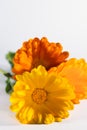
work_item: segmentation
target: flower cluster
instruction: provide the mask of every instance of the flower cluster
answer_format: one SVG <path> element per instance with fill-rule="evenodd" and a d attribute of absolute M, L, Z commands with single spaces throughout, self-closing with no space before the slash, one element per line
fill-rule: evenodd
<path fill-rule="evenodd" d="M 15 52 L 16 53 L 12 53 L 10 52 L 7 56 L 8 61 L 11 65 L 12 70 L 12 74 L 4 72 L 3 71 L 4 75 L 8 77 L 6 90 L 11 92 L 10 96 L 10 100 L 11 104 L 10 109 L 14 112 L 16 112 L 16 116 L 19 121 L 24 124 L 48 124 L 54 122 L 58 122 L 65 118 L 69 117 L 69 110 L 75 109 L 74 108 L 74 104 L 78 104 L 81 99 L 86 99 L 87 97 L 87 64 L 85 60 L 85 59 L 68 58 L 69 54 L 67 51 L 62 51 L 63 49 L 62 45 L 59 43 L 49 42 L 45 36 L 41 39 L 37 38 L 31 39 L 30 40 L 23 43 L 22 47 Z M 16 82 L 11 83 L 10 79 L 14 80 Z"/>

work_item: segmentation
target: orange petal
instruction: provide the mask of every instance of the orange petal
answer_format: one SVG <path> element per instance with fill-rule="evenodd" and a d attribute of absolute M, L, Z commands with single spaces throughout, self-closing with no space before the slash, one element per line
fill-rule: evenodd
<path fill-rule="evenodd" d="M 70 54 L 67 52 L 62 52 L 63 47 L 62 46 L 60 43 L 55 43 L 51 42 L 51 43 L 47 40 L 48 39 L 44 37 L 40 40 L 39 38 L 30 39 L 29 41 L 24 42 L 22 47 L 17 51 L 14 57 L 13 61 L 14 67 L 13 65 L 12 71 L 16 74 L 20 74 L 24 72 L 25 71 L 32 71 L 30 70 L 40 65 L 43 65 L 47 70 L 54 66 L 56 66 L 60 64 L 62 61 L 63 63 L 68 56 Z"/>
<path fill-rule="evenodd" d="M 80 59 L 78 60 L 74 58 L 71 59 L 66 62 L 61 64 L 57 67 L 54 67 L 49 70 L 49 72 L 53 72 L 52 71 L 56 72 L 62 76 L 67 78 L 69 81 L 75 88 L 76 98 L 72 101 L 75 103 L 79 103 L 79 99 L 86 99 L 87 97 L 87 64 L 84 59 Z"/>

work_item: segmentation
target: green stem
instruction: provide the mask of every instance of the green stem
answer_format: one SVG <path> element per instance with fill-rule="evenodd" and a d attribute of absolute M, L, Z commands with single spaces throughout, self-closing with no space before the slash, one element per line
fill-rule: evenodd
<path fill-rule="evenodd" d="M 1 69 L 0 68 L 0 73 L 4 75 L 6 72 L 7 71 L 5 71 Z"/>
<path fill-rule="evenodd" d="M 10 77 L 11 79 L 12 75 L 11 74 L 7 72 L 2 69 L 0 69 L 0 73 L 7 77 Z"/>

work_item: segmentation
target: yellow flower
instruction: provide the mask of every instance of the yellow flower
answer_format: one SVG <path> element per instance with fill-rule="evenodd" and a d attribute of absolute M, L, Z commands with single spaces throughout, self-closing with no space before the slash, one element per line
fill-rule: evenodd
<path fill-rule="evenodd" d="M 79 60 L 75 58 L 73 58 L 67 61 L 68 62 L 61 63 L 58 67 L 54 67 L 49 70 L 49 72 L 58 72 L 56 73 L 68 79 L 71 85 L 72 84 L 74 86 L 75 90 L 76 98 L 72 101 L 75 103 L 79 103 L 79 99 L 86 99 L 87 97 L 87 64 L 84 59 L 79 59 Z"/>
<path fill-rule="evenodd" d="M 16 74 L 20 74 L 24 72 L 25 71 L 30 71 L 34 68 L 40 65 L 46 66 L 45 67 L 47 70 L 51 68 L 50 67 L 56 66 L 60 64 L 61 62 L 66 61 L 64 60 L 68 57 L 69 53 L 67 52 L 62 52 L 62 48 L 63 49 L 61 44 L 59 43 L 52 43 L 48 42 L 47 38 L 43 37 L 41 40 L 38 38 L 31 39 L 28 41 L 24 42 L 22 47 L 17 51 L 14 57 L 14 58 L 13 62 L 14 66 L 12 69 L 12 71 Z"/>
<path fill-rule="evenodd" d="M 38 68 L 36 68 L 32 69 L 31 73 L 27 72 L 25 72 L 21 75 L 16 75 L 17 82 L 16 83 L 14 86 L 14 90 L 10 97 L 11 107 L 10 107 L 12 111 L 16 112 L 16 116 L 20 121 L 22 123 L 27 124 L 31 123 L 40 124 L 44 123 L 48 124 L 53 122 L 56 121 L 60 121 L 65 118 L 68 117 L 68 110 L 73 109 L 73 103 L 70 101 L 74 98 L 74 94 L 73 87 L 68 83 L 67 79 L 64 78 L 59 76 L 55 73 L 48 73 L 44 67 L 42 66 L 38 66 Z"/>

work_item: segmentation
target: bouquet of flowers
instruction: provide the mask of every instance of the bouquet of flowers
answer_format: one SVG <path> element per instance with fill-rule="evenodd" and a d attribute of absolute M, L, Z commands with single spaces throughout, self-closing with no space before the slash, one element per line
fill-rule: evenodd
<path fill-rule="evenodd" d="M 82 59 L 72 58 L 68 58 L 69 54 L 70 53 L 66 51 L 62 51 L 63 49 L 62 45 L 59 43 L 49 42 L 45 36 L 40 39 L 36 37 L 36 38 L 32 39 L 28 39 L 30 40 L 24 42 L 21 48 L 20 48 L 15 52 L 9 52 L 6 56 L 7 59 L 11 66 L 11 69 L 12 73 L 6 72 L 0 68 L 0 72 L 4 74 L 7 78 L 6 83 L 6 92 L 9 93 L 10 97 L 10 103 L 11 101 L 10 109 L 17 114 L 16 115 L 16 116 L 19 121 L 24 124 L 48 124 L 53 122 L 57 122 L 61 121 L 69 116 L 69 110 L 75 109 L 74 108 L 74 104 L 78 104 L 81 99 L 86 99 L 87 97 L 87 64 L 84 58 Z"/>

